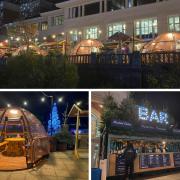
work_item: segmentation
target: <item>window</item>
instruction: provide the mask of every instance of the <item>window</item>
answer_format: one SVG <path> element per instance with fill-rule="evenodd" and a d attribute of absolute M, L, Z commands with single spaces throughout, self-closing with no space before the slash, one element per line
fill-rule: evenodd
<path fill-rule="evenodd" d="M 180 16 L 173 16 L 169 17 L 169 31 L 172 32 L 180 32 Z"/>
<path fill-rule="evenodd" d="M 147 4 L 154 3 L 157 1 L 155 0 L 134 0 L 134 6 L 138 6 Z"/>
<path fill-rule="evenodd" d="M 125 8 L 125 0 L 107 0 L 107 11 L 112 11 Z"/>
<path fill-rule="evenodd" d="M 78 7 L 73 7 L 72 10 L 72 16 L 73 18 L 77 18 L 79 13 L 78 11 L 79 11 Z"/>
<path fill-rule="evenodd" d="M 64 21 L 64 16 L 63 15 L 59 15 L 61 16 L 52 17 L 52 26 L 55 26 L 62 25 Z"/>
<path fill-rule="evenodd" d="M 70 31 L 70 37 L 71 41 L 75 42 L 78 41 L 78 31 L 77 30 L 74 30 Z"/>
<path fill-rule="evenodd" d="M 48 22 L 42 22 L 41 25 L 41 30 L 43 31 L 48 29 Z"/>
<path fill-rule="evenodd" d="M 135 25 L 136 27 L 136 35 L 141 37 L 144 38 L 154 38 L 152 37 L 158 33 L 157 22 L 158 24 L 157 19 L 153 18 L 150 19 L 145 19 L 136 21 Z"/>
<path fill-rule="evenodd" d="M 126 25 L 123 23 L 113 23 L 115 24 L 108 25 L 108 37 L 109 37 L 118 32 L 121 32 L 125 34 L 126 32 Z"/>
<path fill-rule="evenodd" d="M 91 28 L 87 28 L 85 32 L 85 35 L 86 39 L 98 39 L 98 28 L 96 27 L 89 27 Z"/>
<path fill-rule="evenodd" d="M 84 6 L 84 15 L 86 16 L 100 13 L 100 2 L 98 2 L 94 3 L 88 4 Z"/>

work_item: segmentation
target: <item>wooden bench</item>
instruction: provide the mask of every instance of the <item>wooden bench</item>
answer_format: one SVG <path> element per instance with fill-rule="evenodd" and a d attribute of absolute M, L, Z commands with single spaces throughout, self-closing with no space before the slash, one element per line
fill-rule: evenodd
<path fill-rule="evenodd" d="M 3 141 L 5 142 L 1 142 L 0 145 L 0 152 L 4 151 L 8 143 L 7 141 Z"/>

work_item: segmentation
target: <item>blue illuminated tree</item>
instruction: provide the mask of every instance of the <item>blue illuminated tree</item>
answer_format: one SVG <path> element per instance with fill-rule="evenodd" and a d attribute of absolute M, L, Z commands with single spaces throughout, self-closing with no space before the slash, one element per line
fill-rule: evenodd
<path fill-rule="evenodd" d="M 61 121 L 59 117 L 57 106 L 56 102 L 55 104 L 54 102 L 50 115 L 50 119 L 48 121 L 48 133 L 49 135 L 53 135 L 59 132 L 61 128 Z"/>

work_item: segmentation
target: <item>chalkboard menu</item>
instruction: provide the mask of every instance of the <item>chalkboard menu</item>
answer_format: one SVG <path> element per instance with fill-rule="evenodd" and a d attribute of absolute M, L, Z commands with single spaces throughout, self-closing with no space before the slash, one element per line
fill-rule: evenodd
<path fill-rule="evenodd" d="M 180 153 L 175 153 L 173 154 L 174 160 L 174 166 L 176 167 L 180 167 Z"/>
<path fill-rule="evenodd" d="M 163 167 L 170 166 L 171 165 L 170 158 L 170 154 L 143 154 L 145 155 L 140 155 L 140 168 L 143 169 L 152 168 Z"/>
<path fill-rule="evenodd" d="M 125 160 L 124 155 L 117 155 L 116 160 L 116 175 L 124 175 L 125 173 Z"/>

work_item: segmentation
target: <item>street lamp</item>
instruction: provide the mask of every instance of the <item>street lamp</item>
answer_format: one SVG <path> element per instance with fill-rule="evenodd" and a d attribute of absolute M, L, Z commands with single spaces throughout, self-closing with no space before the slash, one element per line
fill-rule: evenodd
<path fill-rule="evenodd" d="M 80 106 L 82 103 L 82 101 L 79 101 L 75 104 L 78 106 Z"/>
<path fill-rule="evenodd" d="M 45 97 L 42 97 L 41 100 L 41 102 L 45 102 Z"/>
<path fill-rule="evenodd" d="M 24 106 L 27 106 L 28 104 L 27 100 L 26 102 L 25 100 L 23 103 Z"/>
<path fill-rule="evenodd" d="M 58 100 L 59 104 L 60 103 L 63 101 L 63 97 L 59 97 Z"/>
<path fill-rule="evenodd" d="M 43 95 L 46 96 L 41 98 L 41 101 L 44 102 L 45 100 L 45 97 L 48 97 L 46 98 L 50 98 L 51 102 L 51 109 L 52 109 L 54 101 L 54 100 L 53 96 L 48 96 L 46 93 L 42 92 Z M 51 122 L 51 131 L 50 132 L 52 137 L 52 110 L 51 112 L 51 116 L 50 114 L 51 118 L 50 116 Z"/>
<path fill-rule="evenodd" d="M 43 37 L 43 40 L 46 41 L 47 39 L 47 37 Z"/>

